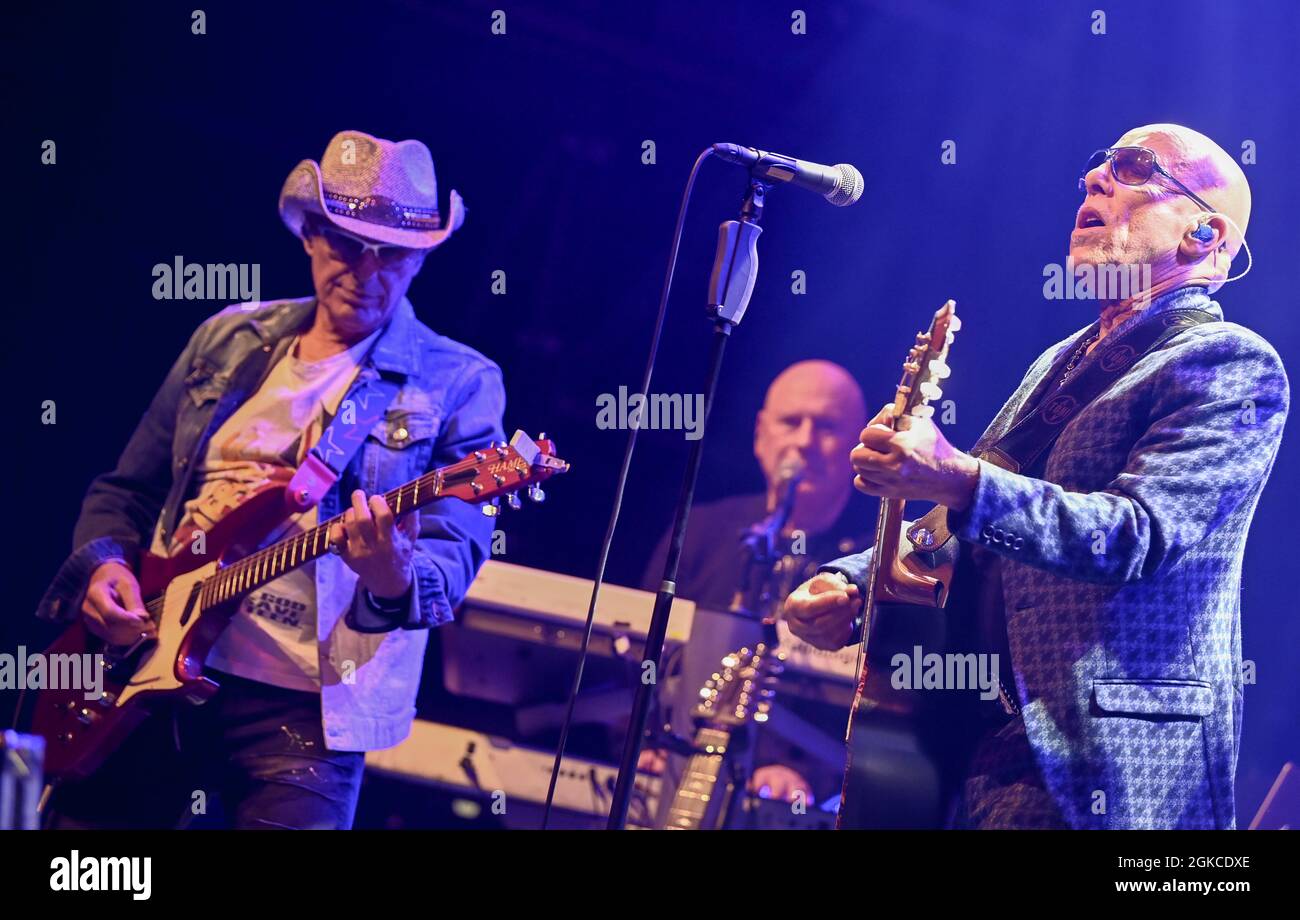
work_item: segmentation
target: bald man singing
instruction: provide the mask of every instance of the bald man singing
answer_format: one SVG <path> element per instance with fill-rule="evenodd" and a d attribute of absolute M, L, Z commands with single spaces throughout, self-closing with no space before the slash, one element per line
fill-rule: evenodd
<path fill-rule="evenodd" d="M 864 547 L 873 518 L 865 500 L 854 501 L 853 473 L 848 456 L 867 417 L 863 395 L 852 375 L 841 366 L 825 360 L 805 360 L 787 367 L 771 383 L 754 425 L 753 452 L 766 481 L 763 493 L 730 497 L 696 507 L 692 514 L 678 573 L 677 594 L 712 611 L 728 611 L 745 574 L 747 556 L 741 540 L 747 528 L 764 519 L 788 491 L 791 470 L 803 471 L 796 484 L 792 511 L 776 550 L 781 559 L 769 585 L 778 605 L 790 587 L 814 572 L 820 560 Z M 828 770 L 764 732 L 759 741 L 751 787 L 763 797 L 791 800 L 800 795 L 806 804 L 839 790 L 840 765 Z M 686 683 L 665 697 L 693 701 L 704 680 L 716 669 L 722 656 L 759 639 L 759 626 L 731 617 L 714 617 L 698 615 L 678 679 Z M 641 581 L 646 590 L 658 590 L 671 533 L 664 533 Z M 665 763 L 661 754 L 648 750 L 641 767 L 662 769 L 671 783 L 682 766 L 681 757 Z M 690 736 L 692 724 L 689 704 L 672 708 L 674 731 Z M 671 795 L 660 804 L 671 805 Z"/>
<path fill-rule="evenodd" d="M 763 494 L 735 496 L 697 507 L 693 512 L 679 569 L 677 595 L 723 611 L 730 605 L 739 584 L 745 557 L 740 537 L 749 526 L 763 519 L 775 506 L 792 470 L 802 470 L 786 531 L 787 538 L 797 532 L 804 535 L 809 559 L 817 558 L 817 550 L 831 550 L 871 527 L 863 514 L 845 514 L 854 492 L 848 453 L 858 441 L 859 427 L 867 417 L 862 391 L 850 373 L 841 366 L 825 360 L 805 360 L 787 367 L 772 381 L 755 422 L 753 452 L 767 484 Z M 671 532 L 665 533 L 647 567 L 643 583 L 658 589 Z"/>
<path fill-rule="evenodd" d="M 885 409 L 864 429 L 851 457 L 858 489 L 876 496 L 932 501 L 947 508 L 946 525 L 969 564 L 957 572 L 947 619 L 976 624 L 980 651 L 999 655 L 1000 700 L 989 704 L 952 811 L 953 826 L 977 828 L 1234 828 L 1234 782 L 1243 704 L 1240 633 L 1240 575 L 1247 531 L 1277 452 L 1289 403 L 1288 381 L 1277 353 L 1262 337 L 1230 321 L 1210 295 L 1223 286 L 1251 214 L 1249 184 L 1235 161 L 1209 138 L 1179 125 L 1152 125 L 1132 130 L 1088 161 L 1069 249 L 1073 265 L 1123 269 L 1146 281 L 1137 292 L 1099 291 L 1097 321 L 1045 351 L 969 454 L 953 447 L 931 420 L 918 420 L 896 433 Z M 824 648 L 857 640 L 868 562 L 865 554 L 835 560 L 789 595 L 783 609 L 793 632 Z M 1178 329 L 1155 343 L 1074 413 L 1032 463 L 1015 471 L 990 449 L 1015 425 L 1055 399 L 1074 375 L 1098 376 L 1133 359 L 1120 348 L 1147 322 Z"/>

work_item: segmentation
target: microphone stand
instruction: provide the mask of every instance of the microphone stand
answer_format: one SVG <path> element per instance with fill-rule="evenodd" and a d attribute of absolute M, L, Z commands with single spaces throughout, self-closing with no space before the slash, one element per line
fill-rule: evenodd
<path fill-rule="evenodd" d="M 722 222 L 710 283 L 708 313 L 713 325 L 712 343 L 704 387 L 704 415 L 700 436 L 692 443 L 678 498 L 665 566 L 644 645 L 640 682 L 635 693 L 606 829 L 624 829 L 653 694 L 656 687 L 686 529 L 700 468 L 707 429 L 726 344 L 733 327 L 739 324 L 749 304 L 757 274 L 758 262 L 756 247 L 766 192 L 772 184 L 751 176 L 749 190 L 743 202 L 738 220 Z"/>

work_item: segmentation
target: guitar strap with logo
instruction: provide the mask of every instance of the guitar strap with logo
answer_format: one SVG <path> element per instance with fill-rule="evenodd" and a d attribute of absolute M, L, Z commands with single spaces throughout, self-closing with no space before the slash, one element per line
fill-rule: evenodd
<path fill-rule="evenodd" d="M 1069 422 L 1083 409 L 1123 376 L 1140 358 L 1183 330 L 1216 319 L 1211 313 L 1195 308 L 1177 308 L 1155 314 L 1139 322 L 1115 340 L 1104 343 L 1096 360 L 1088 363 L 1053 392 L 1049 390 L 1030 413 L 1017 422 L 995 443 L 981 452 L 980 457 L 1012 472 L 1029 469 L 1056 440 Z M 1059 367 L 1053 367 L 1051 381 L 1060 373 Z"/>
<path fill-rule="evenodd" d="M 318 504 L 330 487 L 334 485 L 373 427 L 381 420 L 400 389 L 398 382 L 381 377 L 377 377 L 358 386 L 345 397 L 331 422 L 308 452 L 286 489 L 286 498 L 293 512 L 305 511 Z"/>
<path fill-rule="evenodd" d="M 1086 363 L 1062 385 L 1053 389 L 1068 357 L 1068 351 L 1051 367 L 1037 404 L 992 445 L 977 452 L 977 457 L 1011 472 L 1029 470 L 1051 446 L 1074 417 L 1124 375 L 1139 359 L 1181 331 L 1217 319 L 1212 314 L 1197 308 L 1175 308 L 1146 317 L 1113 341 L 1107 340 L 1096 360 Z M 937 506 L 906 529 L 908 537 L 917 549 L 930 552 L 946 543 L 950 535 L 946 522 L 947 508 Z"/>

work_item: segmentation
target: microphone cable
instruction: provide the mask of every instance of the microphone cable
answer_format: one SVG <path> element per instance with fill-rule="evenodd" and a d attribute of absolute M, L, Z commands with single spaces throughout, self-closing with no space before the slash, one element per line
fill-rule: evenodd
<path fill-rule="evenodd" d="M 600 591 L 605 577 L 606 566 L 616 529 L 640 426 L 635 422 L 629 426 L 628 437 L 617 481 L 611 514 L 601 546 L 581 644 L 552 769 L 540 829 L 547 830 L 555 791 L 573 718 L 589 648 Z M 642 394 L 649 393 L 667 310 L 684 224 L 696 178 L 704 161 L 715 153 L 711 146 L 703 150 L 694 162 L 683 192 L 667 264 L 660 301 L 641 389 Z"/>

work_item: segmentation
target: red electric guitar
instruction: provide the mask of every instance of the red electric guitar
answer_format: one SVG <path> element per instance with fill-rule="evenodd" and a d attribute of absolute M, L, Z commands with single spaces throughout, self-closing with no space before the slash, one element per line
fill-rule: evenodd
<path fill-rule="evenodd" d="M 293 513 L 282 485 L 270 485 L 257 492 L 205 534 L 203 555 L 184 550 L 172 557 L 142 554 L 137 574 L 146 609 L 157 624 L 157 637 L 126 648 L 108 646 L 77 621 L 47 651 L 47 655 L 104 655 L 103 696 L 88 701 L 83 690 L 44 690 L 37 696 L 31 727 L 46 740 L 45 769 L 48 782 L 82 778 L 94 771 L 148 715 L 150 702 L 178 696 L 199 704 L 213 696 L 219 685 L 203 673 L 203 661 L 247 594 L 330 550 L 328 530 L 341 516 L 250 554 L 243 547 L 255 546 Z M 382 497 L 397 515 L 449 497 L 484 505 L 483 512 L 494 516 L 504 495 L 510 508 L 519 508 L 518 490 L 525 489 L 534 502 L 545 498 L 538 484 L 570 466 L 555 456 L 551 440 L 533 440 L 518 430 L 507 445 L 493 446 L 405 484 Z"/>

